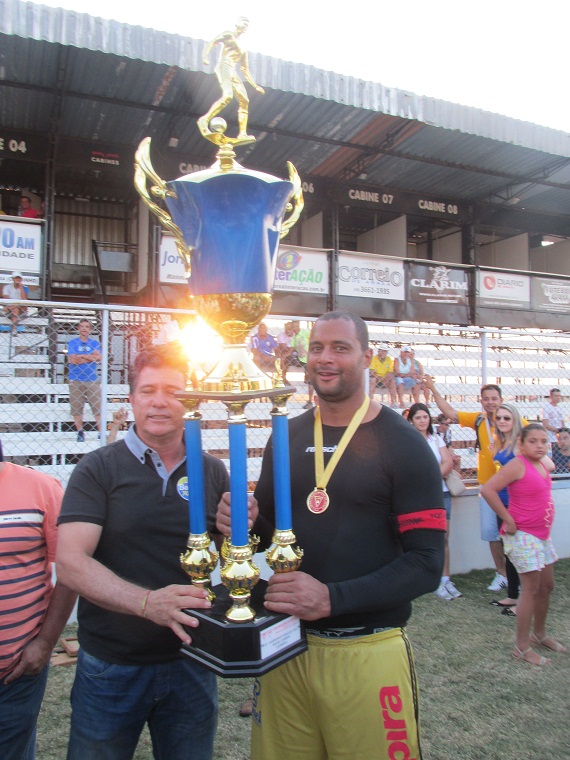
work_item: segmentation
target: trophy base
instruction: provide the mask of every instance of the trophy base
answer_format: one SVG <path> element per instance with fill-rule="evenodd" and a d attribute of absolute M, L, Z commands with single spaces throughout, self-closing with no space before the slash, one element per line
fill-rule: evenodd
<path fill-rule="evenodd" d="M 231 603 L 228 589 L 222 584 L 215 586 L 216 601 L 208 611 L 190 609 L 185 611 L 200 621 L 199 628 L 186 628 L 192 639 L 190 646 L 182 645 L 181 652 L 223 678 L 239 678 L 262 675 L 307 650 L 307 643 L 303 623 L 297 618 L 267 611 L 263 605 L 263 601 L 267 582 L 262 580 L 253 588 L 250 604 L 257 616 L 251 622 L 233 623 L 225 618 L 225 614 Z"/>

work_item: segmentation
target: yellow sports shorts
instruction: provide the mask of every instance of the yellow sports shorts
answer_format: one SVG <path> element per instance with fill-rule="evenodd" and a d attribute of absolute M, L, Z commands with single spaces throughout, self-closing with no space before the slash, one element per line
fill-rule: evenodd
<path fill-rule="evenodd" d="M 252 720 L 251 760 L 421 760 L 419 733 L 419 698 L 411 645 L 403 629 L 397 628 L 359 637 L 334 639 L 308 635 L 308 651 L 255 680 Z"/>

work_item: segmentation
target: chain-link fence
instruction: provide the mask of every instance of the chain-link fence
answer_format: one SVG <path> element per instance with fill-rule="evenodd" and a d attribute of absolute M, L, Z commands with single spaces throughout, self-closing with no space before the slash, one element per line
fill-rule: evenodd
<path fill-rule="evenodd" d="M 456 411 L 480 411 L 479 396 L 481 385 L 491 383 L 499 385 L 504 400 L 514 402 L 523 417 L 530 421 L 542 419 L 551 388 L 560 388 L 563 399 L 559 406 L 567 425 L 570 419 L 570 334 L 539 330 L 487 329 L 410 325 L 371 325 L 372 344 L 377 347 L 381 342 L 388 343 L 388 354 L 393 358 L 399 357 L 402 347 L 410 346 L 413 350 L 413 358 L 420 363 L 420 369 L 434 378 L 438 390 Z M 476 436 L 473 430 L 453 424 L 450 428 L 453 449 L 460 459 L 464 478 L 476 480 Z M 418 400 L 428 404 L 434 418 L 439 412 L 430 393 L 421 386 L 417 394 Z M 390 403 L 390 394 L 386 388 L 380 387 L 376 391 L 383 394 L 383 400 Z M 412 393 L 403 396 L 406 407 L 413 401 Z"/>
<path fill-rule="evenodd" d="M 138 351 L 152 344 L 176 341 L 186 348 L 197 376 L 209 371 L 218 357 L 219 344 L 212 333 L 197 333 L 191 313 L 116 306 L 50 304 L 27 301 L 27 312 L 15 326 L 6 315 L 0 316 L 0 437 L 7 460 L 45 470 L 66 483 L 72 470 L 84 453 L 105 443 L 110 435 L 114 437 L 113 414 L 124 408 L 130 421 L 133 417 L 128 402 L 128 366 Z M 570 417 L 570 334 L 533 330 L 486 330 L 406 324 L 370 324 L 372 347 L 387 342 L 389 357 L 398 357 L 403 346 L 411 345 L 423 370 L 432 375 L 445 398 L 458 410 L 479 411 L 479 390 L 483 381 L 500 384 L 505 400 L 514 401 L 527 419 L 541 419 L 550 388 L 560 387 L 563 398 L 560 408 L 567 423 Z M 91 336 L 102 344 L 100 371 L 101 414 L 105 424 L 99 438 L 92 411 L 86 406 L 83 426 L 85 441 L 79 440 L 70 407 L 67 352 L 69 340 L 77 336 L 78 322 L 86 317 L 93 325 Z M 270 430 L 270 402 L 254 401 L 247 405 L 249 481 L 257 481 L 261 460 Z M 229 463 L 226 407 L 220 402 L 202 403 L 204 448 Z M 464 477 L 473 478 L 476 472 L 475 432 L 455 425 L 451 427 L 455 452 L 460 456 Z M 297 389 L 288 406 L 292 417 L 302 412 L 309 397 L 302 370 L 289 369 L 287 381 Z M 266 319 L 270 332 L 276 336 L 282 331 L 285 319 Z M 378 386 L 375 396 L 387 404 L 391 402 L 388 390 Z M 434 417 L 439 411 L 422 389 L 419 400 L 429 402 Z M 409 405 L 413 397 L 405 391 L 403 405 Z M 124 425 L 115 432 L 120 439 L 124 434 Z"/>

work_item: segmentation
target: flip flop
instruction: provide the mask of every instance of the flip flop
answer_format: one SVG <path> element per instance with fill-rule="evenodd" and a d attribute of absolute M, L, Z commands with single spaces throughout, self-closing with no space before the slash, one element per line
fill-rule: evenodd
<path fill-rule="evenodd" d="M 516 613 L 513 609 L 511 605 L 507 607 L 503 607 L 501 614 L 505 616 L 507 616 L 516 617 Z"/>
<path fill-rule="evenodd" d="M 512 655 L 515 659 L 519 659 L 530 664 L 541 667 L 545 666 L 552 663 L 551 659 L 541 656 L 539 656 L 538 662 L 533 662 L 529 657 L 529 653 L 536 654 L 532 648 L 530 647 L 524 651 L 515 646 Z"/>
<path fill-rule="evenodd" d="M 501 602 L 497 600 L 492 600 L 489 604 L 492 606 L 494 606 L 502 608 L 507 608 L 516 606 L 517 602 L 508 603 L 506 604 Z"/>
<path fill-rule="evenodd" d="M 560 653 L 567 653 L 568 649 L 564 645 L 548 636 L 546 636 L 541 639 L 538 638 L 535 634 L 531 634 L 530 639 L 532 643 L 543 647 L 555 652 Z"/>

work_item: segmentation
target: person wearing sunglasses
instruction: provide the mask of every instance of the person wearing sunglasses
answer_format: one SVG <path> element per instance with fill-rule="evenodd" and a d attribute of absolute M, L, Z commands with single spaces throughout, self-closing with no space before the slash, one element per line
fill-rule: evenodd
<path fill-rule="evenodd" d="M 517 409 L 513 404 L 503 403 L 498 408 L 495 414 L 495 431 L 493 447 L 493 458 L 497 471 L 515 457 L 515 449 L 523 426 L 523 422 Z M 492 600 L 491 605 L 502 607 L 502 614 L 514 616 L 517 602 L 519 597 L 519 588 L 520 582 L 517 572 L 509 558 L 505 557 L 507 583 L 507 597 L 500 600 Z M 498 494 L 502 502 L 507 509 L 509 501 L 508 492 L 506 487 Z M 497 517 L 500 529 L 503 521 Z"/>

